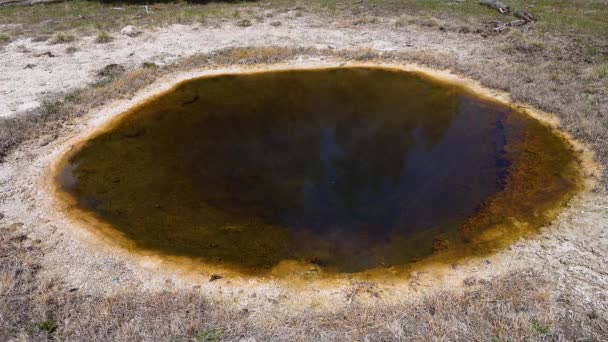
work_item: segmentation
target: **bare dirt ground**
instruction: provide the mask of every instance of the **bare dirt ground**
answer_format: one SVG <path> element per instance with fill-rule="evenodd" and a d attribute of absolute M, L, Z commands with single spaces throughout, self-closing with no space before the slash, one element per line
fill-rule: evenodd
<path fill-rule="evenodd" d="M 130 69 L 137 69 L 144 63 L 154 63 L 160 66 L 178 63 L 190 57 L 230 48 L 267 46 L 313 48 L 312 52 L 295 53 L 282 61 L 282 66 L 299 67 L 338 65 L 354 60 L 370 62 L 388 56 L 393 66 L 417 62 L 444 69 L 481 81 L 483 85 L 512 92 L 511 100 L 503 91 L 492 91 L 475 82 L 467 81 L 474 86 L 506 101 L 524 102 L 556 114 L 544 117 L 570 134 L 586 157 L 600 162 L 588 164 L 586 176 L 595 183 L 574 198 L 553 223 L 541 229 L 535 238 L 517 242 L 508 249 L 487 258 L 464 260 L 454 264 L 419 270 L 392 281 L 358 279 L 345 276 L 331 281 L 315 281 L 314 271 L 310 282 L 290 282 L 283 279 L 253 279 L 227 274 L 220 280 L 208 282 L 213 270 L 197 272 L 151 256 L 133 256 L 117 249 L 86 228 L 84 223 L 71 220 L 58 208 L 47 178 L 53 164 L 69 146 L 147 96 L 167 88 L 173 81 L 214 69 L 210 66 L 168 72 L 155 82 L 130 96 L 114 99 L 81 116 L 60 123 L 55 130 L 21 143 L 0 163 L 0 208 L 3 240 L 35 255 L 37 283 L 41 284 L 58 283 L 62 288 L 80 295 L 105 298 L 137 294 L 144 296 L 170 293 L 199 295 L 232 312 L 244 313 L 257 328 L 250 327 L 250 335 L 234 328 L 228 339 L 256 338 L 281 339 L 287 336 L 302 339 L 314 338 L 294 328 L 289 336 L 285 330 L 303 313 L 356 314 L 370 326 L 342 335 L 346 339 L 360 339 L 381 328 L 387 330 L 376 339 L 425 338 L 424 332 L 415 336 L 404 332 L 406 310 L 383 318 L 374 316 L 378 307 L 411 306 L 413 301 L 441 297 L 443 291 L 466 292 L 468 288 L 496 287 L 495 279 L 519 279 L 523 273 L 551 281 L 540 295 L 555 298 L 546 310 L 571 310 L 579 315 L 588 315 L 578 327 L 580 334 L 548 334 L 534 324 L 529 339 L 565 339 L 590 335 L 592 340 L 606 340 L 608 313 L 608 202 L 602 166 L 606 159 L 606 127 L 608 101 L 602 81 L 590 76 L 592 67 L 574 59 L 561 69 L 555 66 L 567 59 L 583 58 L 567 48 L 554 52 L 551 45 L 534 50 L 533 38 L 517 32 L 505 37 L 490 37 L 411 24 L 395 25 L 396 17 L 359 23 L 346 19 L 330 19 L 312 15 L 296 16 L 288 11 L 272 15 L 284 23 L 278 27 L 262 22 L 244 28 L 232 22 L 221 22 L 210 25 L 175 25 L 146 31 L 134 38 L 114 33 L 114 41 L 98 45 L 91 36 L 69 44 L 77 49 L 74 53 L 65 52 L 67 46 L 21 39 L 12 42 L 0 49 L 0 115 L 7 117 L 26 115 L 47 105 L 46 99 L 99 81 L 98 71 L 109 64 L 118 64 Z M 246 54 L 225 69 L 234 70 L 253 68 L 237 64 L 257 64 Z M 335 332 L 323 335 L 322 328 L 313 335 L 319 339 L 339 339 Z M 450 336 L 449 330 L 440 330 L 446 335 L 428 333 L 434 338 L 467 339 Z M 337 320 L 331 316 L 314 316 L 316 321 Z M 577 91 L 590 87 L 595 90 L 583 96 Z M 579 78 L 568 80 L 565 69 Z M 24 330 L 15 334 L 25 339 L 29 334 Z M 479 336 L 476 340 L 493 340 L 493 336 Z M 127 336 L 112 332 L 105 336 Z M 256 329 L 269 334 L 255 335 Z M 155 336 L 139 337 L 151 341 Z M 211 313 L 207 319 L 218 321 Z"/>
<path fill-rule="evenodd" d="M 355 26 L 339 28 L 348 24 L 311 17 L 294 17 L 290 11 L 273 15 L 274 20 L 281 20 L 286 23 L 276 27 L 268 23 L 257 23 L 249 27 L 242 27 L 230 22 L 216 26 L 186 25 L 174 25 L 148 31 L 134 38 L 116 35 L 116 39 L 106 44 L 97 44 L 94 37 L 84 38 L 68 46 L 75 46 L 78 50 L 71 54 L 66 52 L 67 44 L 53 45 L 46 42 L 35 42 L 31 39 L 20 39 L 5 47 L 0 56 L 3 62 L 0 66 L 0 81 L 7 85 L 19 84 L 19 88 L 9 86 L 1 90 L 0 116 L 10 116 L 40 105 L 41 98 L 51 93 L 69 91 L 83 86 L 95 80 L 96 72 L 105 65 L 114 63 L 136 68 L 145 62 L 163 65 L 175 62 L 184 57 L 230 47 L 255 46 L 292 46 L 334 49 L 368 48 L 380 51 L 405 51 L 423 48 L 434 49 L 462 58 L 473 53 L 481 42 L 470 41 L 466 46 L 459 35 L 439 35 L 435 32 L 417 31 L 416 33 L 385 28 L 395 20 L 382 24 L 371 24 L 364 28 Z M 49 57 L 45 52 L 49 52 L 55 57 Z"/>

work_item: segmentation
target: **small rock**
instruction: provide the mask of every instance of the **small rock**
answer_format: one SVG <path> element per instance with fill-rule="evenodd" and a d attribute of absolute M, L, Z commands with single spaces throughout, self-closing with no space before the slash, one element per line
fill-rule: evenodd
<path fill-rule="evenodd" d="M 221 275 L 213 274 L 210 278 L 209 282 L 211 282 L 224 278 Z"/>
<path fill-rule="evenodd" d="M 129 26 L 126 26 L 119 32 L 123 35 L 125 35 L 129 37 L 135 37 L 142 33 L 138 29 L 131 25 L 127 25 Z"/>

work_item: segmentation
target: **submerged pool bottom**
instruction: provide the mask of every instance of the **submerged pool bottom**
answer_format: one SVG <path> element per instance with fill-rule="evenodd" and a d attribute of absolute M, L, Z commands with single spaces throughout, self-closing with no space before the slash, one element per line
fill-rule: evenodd
<path fill-rule="evenodd" d="M 207 77 L 184 82 L 171 91 L 133 109 L 111 128 L 94 136 L 72 155 L 59 178 L 63 188 L 77 200 L 79 208 L 110 224 L 137 248 L 174 256 L 188 256 L 205 262 L 223 265 L 245 273 L 266 272 L 283 260 L 295 260 L 320 266 L 329 271 L 345 272 L 404 265 L 436 253 L 462 256 L 486 252 L 501 246 L 513 235 L 531 231 L 548 220 L 547 210 L 560 205 L 577 187 L 576 159 L 568 144 L 540 123 L 512 109 L 479 98 L 457 86 L 440 83 L 418 74 L 371 68 L 335 68 Z"/>

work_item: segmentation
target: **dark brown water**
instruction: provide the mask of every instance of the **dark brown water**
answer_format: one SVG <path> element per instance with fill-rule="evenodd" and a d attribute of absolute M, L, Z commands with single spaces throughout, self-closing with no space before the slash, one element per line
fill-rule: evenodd
<path fill-rule="evenodd" d="M 473 244 L 470 231 L 477 232 L 504 220 L 538 218 L 537 209 L 574 188 L 574 181 L 565 171 L 574 159 L 566 144 L 541 125 L 519 113 L 475 97 L 454 86 L 438 83 L 414 74 L 377 69 L 353 68 L 312 71 L 292 71 L 210 77 L 184 83 L 171 93 L 140 106 L 109 131 L 94 137 L 72 156 L 61 178 L 64 188 L 78 199 L 79 205 L 109 223 L 139 247 L 171 255 L 189 256 L 250 272 L 267 270 L 282 260 L 290 259 L 313 263 L 332 270 L 347 272 L 404 264 L 450 246 Z M 525 165 L 526 158 L 552 171 L 547 175 Z M 539 159 L 536 154 L 553 154 Z"/>

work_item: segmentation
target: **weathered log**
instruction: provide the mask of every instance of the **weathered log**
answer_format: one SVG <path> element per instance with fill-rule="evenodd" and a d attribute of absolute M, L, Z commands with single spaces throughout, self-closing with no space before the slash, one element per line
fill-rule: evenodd
<path fill-rule="evenodd" d="M 510 7 L 497 0 L 479 0 L 479 3 L 486 6 L 490 7 L 498 11 L 502 14 L 508 14 L 510 10 Z"/>
<path fill-rule="evenodd" d="M 0 7 L 5 6 L 13 5 L 16 6 L 27 6 L 46 3 L 52 3 L 64 1 L 65 0 L 0 0 Z"/>
<path fill-rule="evenodd" d="M 518 18 L 523 20 L 527 22 L 527 23 L 532 22 L 537 20 L 537 18 L 535 16 L 528 12 L 523 10 L 516 10 L 513 15 Z"/>

